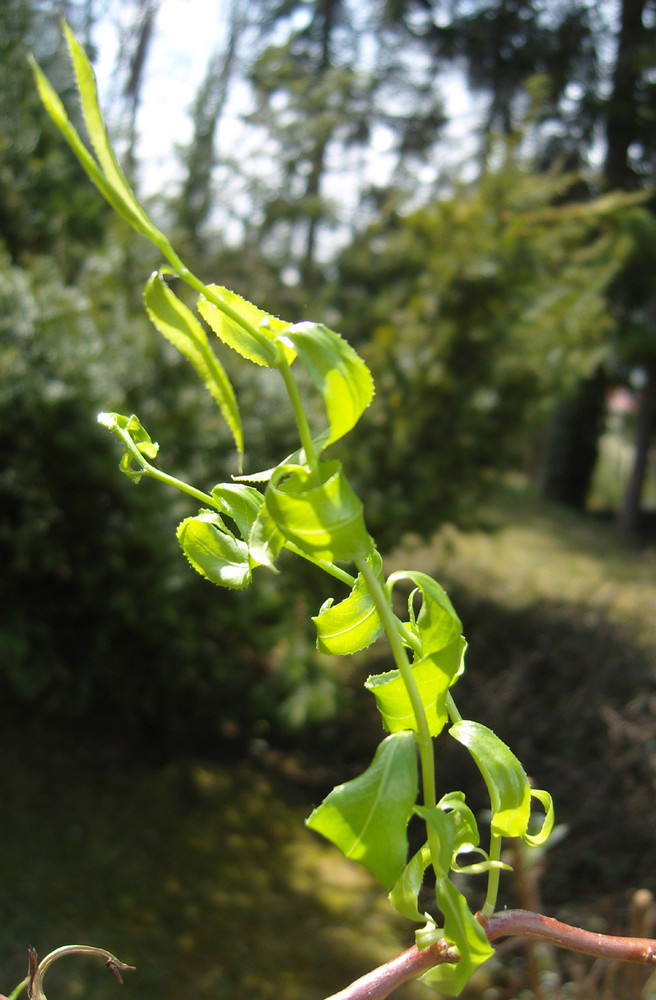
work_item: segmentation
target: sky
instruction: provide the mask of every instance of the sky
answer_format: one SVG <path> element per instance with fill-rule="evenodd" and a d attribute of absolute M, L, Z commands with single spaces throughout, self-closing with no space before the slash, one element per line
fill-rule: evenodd
<path fill-rule="evenodd" d="M 146 66 L 146 80 L 138 123 L 140 137 L 137 155 L 141 163 L 145 194 L 152 194 L 175 175 L 174 151 L 176 144 L 188 142 L 192 134 L 188 113 L 210 57 L 224 37 L 223 3 L 204 0 L 163 0 L 156 15 L 154 32 Z M 99 22 L 94 37 L 100 53 L 96 68 L 101 105 L 103 109 L 111 107 L 114 98 L 112 74 L 115 66 L 119 39 L 115 19 L 120 10 Z"/>
<path fill-rule="evenodd" d="M 138 123 L 139 141 L 137 155 L 141 168 L 141 191 L 147 197 L 176 182 L 175 144 L 185 144 L 191 137 L 191 127 L 188 113 L 210 57 L 224 43 L 227 23 L 226 3 L 220 0 L 161 0 L 157 15 L 146 67 L 146 80 Z M 453 158 L 454 163 L 462 161 L 472 150 L 470 128 L 475 112 L 461 80 L 454 76 L 443 94 L 451 123 L 447 131 L 444 147 Z M 102 108 L 108 111 L 112 105 L 112 74 L 116 62 L 118 35 L 115 18 L 121 13 L 120 4 L 97 26 L 94 37 L 100 53 L 96 68 Z M 228 113 L 228 127 L 239 130 L 238 116 L 246 107 L 247 96 L 237 90 L 233 97 L 231 119 Z M 381 149 L 380 170 L 384 172 L 384 151 Z"/>

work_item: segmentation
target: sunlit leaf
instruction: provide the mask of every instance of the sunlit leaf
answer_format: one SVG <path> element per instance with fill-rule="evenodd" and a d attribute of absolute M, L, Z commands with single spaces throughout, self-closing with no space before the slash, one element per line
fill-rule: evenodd
<path fill-rule="evenodd" d="M 484 874 L 494 869 L 508 871 L 512 871 L 512 866 L 502 862 L 490 859 L 488 854 L 482 848 L 464 844 L 460 851 L 456 852 L 452 861 L 451 867 L 453 872 L 470 875 Z M 479 862 L 471 862 L 464 864 L 459 864 L 458 857 L 459 853 L 468 854 L 476 854 L 484 859 Z"/>
<path fill-rule="evenodd" d="M 525 834 L 524 839 L 531 847 L 538 847 L 545 843 L 551 834 L 554 823 L 554 812 L 553 801 L 550 793 L 544 790 L 531 789 L 531 797 L 538 799 L 545 809 L 545 818 L 539 831 L 535 834 Z"/>
<path fill-rule="evenodd" d="M 141 455 L 149 464 L 155 460 L 159 450 L 159 444 L 153 441 L 135 414 L 128 416 L 116 413 L 100 412 L 97 417 L 98 422 L 120 438 L 124 448 L 124 452 L 119 463 L 119 469 L 137 484 L 144 474 L 143 466 L 133 464 L 138 461 Z"/>
<path fill-rule="evenodd" d="M 370 676 L 365 683 L 365 687 L 372 692 L 386 728 L 390 733 L 408 729 L 417 731 L 418 727 L 411 701 L 400 671 L 394 670 L 378 675 Z M 435 657 L 427 656 L 412 664 L 411 670 L 423 705 L 429 730 L 431 736 L 436 736 L 440 733 L 447 721 L 447 714 L 445 704 L 446 694 L 452 677 L 440 667 L 438 653 Z"/>
<path fill-rule="evenodd" d="M 169 241 L 154 225 L 140 206 L 116 159 L 110 143 L 99 106 L 94 72 L 89 60 L 68 26 L 64 23 L 64 31 L 75 71 L 85 122 L 98 162 L 94 158 L 82 141 L 70 120 L 60 99 L 35 61 L 30 59 L 39 94 L 46 110 L 64 136 L 87 174 L 113 208 L 137 231 L 152 241 L 170 259 L 175 256 Z"/>
<path fill-rule="evenodd" d="M 426 917 L 418 910 L 418 895 L 422 887 L 425 871 L 431 860 L 430 851 L 426 843 L 412 858 L 406 866 L 389 894 L 389 900 L 396 910 L 409 919 L 420 923 L 424 921 Z"/>
<path fill-rule="evenodd" d="M 221 341 L 245 358 L 258 365 L 269 367 L 275 365 L 278 357 L 277 350 L 273 342 L 276 335 L 289 328 L 290 324 L 265 312 L 235 293 L 221 286 L 210 284 L 207 288 L 207 293 L 220 300 L 222 308 L 206 296 L 200 295 L 197 304 L 198 311 Z M 293 349 L 287 348 L 285 351 L 287 362 L 291 363 L 296 355 Z M 256 328 L 262 336 L 256 339 L 247 327 Z"/>
<path fill-rule="evenodd" d="M 144 299 L 147 312 L 156 329 L 189 360 L 217 404 L 231 432 L 241 460 L 243 453 L 243 436 L 238 406 L 232 386 L 223 368 L 211 349 L 204 329 L 190 310 L 183 304 L 166 284 L 160 274 L 155 271 L 146 284 Z"/>
<path fill-rule="evenodd" d="M 487 787 L 492 809 L 491 830 L 496 834 L 512 837 L 524 837 L 529 824 L 531 791 L 524 769 L 516 757 L 494 732 L 477 722 L 464 720 L 456 723 L 449 730 L 450 735 L 468 749 L 482 774 Z"/>
<path fill-rule="evenodd" d="M 319 479 L 303 466 L 280 466 L 274 474 L 265 493 L 265 502 L 268 510 L 283 536 L 312 557 L 332 561 L 352 562 L 359 557 L 368 555 L 373 550 L 373 543 L 365 528 L 362 504 L 341 471 L 341 463 L 334 461 L 320 464 Z"/>
<path fill-rule="evenodd" d="M 177 537 L 186 557 L 197 572 L 213 583 L 232 589 L 242 589 L 250 583 L 251 573 L 247 544 L 226 531 L 218 515 L 213 512 L 203 512 L 197 516 L 187 518 L 180 523 L 177 530 Z"/>
<path fill-rule="evenodd" d="M 462 991 L 474 972 L 494 954 L 494 950 L 488 941 L 483 928 L 473 915 L 465 898 L 448 878 L 437 878 L 436 883 L 436 896 L 438 905 L 444 917 L 444 936 L 448 942 L 457 947 L 460 957 L 458 963 L 443 963 L 434 967 L 419 978 L 439 993 L 457 997 Z"/>
<path fill-rule="evenodd" d="M 318 616 L 312 618 L 317 631 L 317 647 L 321 652 L 334 655 L 347 655 L 368 647 L 381 633 L 383 627 L 375 607 L 373 599 L 363 577 L 359 574 L 349 596 L 337 604 L 332 604 L 332 598 L 322 607 Z M 382 583 L 382 557 L 375 551 L 368 559 L 378 578 Z"/>
<path fill-rule="evenodd" d="M 263 470 L 245 475 L 243 474 L 232 476 L 236 481 L 248 483 L 249 482 L 264 483 L 269 481 L 277 470 L 287 466 L 303 466 L 307 465 L 307 458 L 304 448 L 299 448 L 276 466 Z M 312 439 L 315 453 L 318 454 L 325 448 L 328 437 L 328 432 L 324 431 Z"/>
<path fill-rule="evenodd" d="M 452 824 L 455 836 L 451 864 L 452 871 L 470 874 L 479 874 L 488 872 L 493 868 L 511 870 L 509 865 L 496 861 L 491 861 L 488 854 L 479 847 L 480 835 L 475 817 L 471 809 L 466 805 L 464 792 L 454 791 L 443 796 L 438 803 L 438 808 L 446 812 Z M 459 863 L 458 859 L 459 853 L 468 854 L 476 854 L 484 859 L 479 862 L 470 862 L 464 865 Z"/>
<path fill-rule="evenodd" d="M 372 377 L 365 363 L 350 345 L 340 335 L 317 323 L 306 322 L 292 325 L 277 340 L 295 351 L 322 396 L 329 422 L 330 432 L 326 445 L 345 435 L 356 423 L 373 398 L 374 390 Z"/>
<path fill-rule="evenodd" d="M 251 531 L 264 503 L 264 496 L 257 489 L 236 483 L 225 483 L 215 486 L 212 490 L 212 496 L 220 511 L 234 521 L 243 540 L 248 542 Z"/>
<path fill-rule="evenodd" d="M 438 806 L 415 806 L 415 813 L 423 819 L 432 832 L 429 840 L 431 847 L 431 860 L 437 877 L 447 877 L 451 867 L 451 862 L 455 847 L 455 829 L 450 813 L 445 812 Z M 435 844 L 439 845 L 438 851 L 433 850 Z"/>
<path fill-rule="evenodd" d="M 415 630 L 421 644 L 421 654 L 426 655 L 443 649 L 461 637 L 462 624 L 446 592 L 433 578 L 424 573 L 416 571 L 399 571 L 390 575 L 387 582 L 388 592 L 399 580 L 408 579 L 416 585 L 422 596 L 422 603 L 414 625 Z"/>
<path fill-rule="evenodd" d="M 275 560 L 286 543 L 284 537 L 277 527 L 266 506 L 263 504 L 252 526 L 248 539 L 248 543 L 251 566 L 262 565 L 276 573 Z"/>
<path fill-rule="evenodd" d="M 444 795 L 438 803 L 438 807 L 449 814 L 454 830 L 454 850 L 458 851 L 465 845 L 476 847 L 479 843 L 480 837 L 476 820 L 474 814 L 465 801 L 465 794 L 459 790 Z"/>
<path fill-rule="evenodd" d="M 407 825 L 416 800 L 418 781 L 415 740 L 411 733 L 392 734 L 379 745 L 372 763 L 362 775 L 333 789 L 324 801 L 308 818 L 307 825 L 336 844 L 346 856 L 360 862 L 390 890 L 405 867 L 408 848 Z"/>

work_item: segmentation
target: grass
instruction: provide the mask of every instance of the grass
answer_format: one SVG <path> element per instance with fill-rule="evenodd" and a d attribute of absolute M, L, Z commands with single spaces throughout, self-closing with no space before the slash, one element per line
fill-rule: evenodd
<path fill-rule="evenodd" d="M 614 531 L 611 523 L 596 517 L 584 516 L 548 502 L 533 493 L 520 481 L 491 496 L 488 502 L 476 511 L 476 526 L 461 530 L 449 525 L 442 527 L 429 547 L 414 539 L 406 539 L 402 555 L 393 555 L 395 564 L 400 558 L 417 566 L 439 568 L 438 572 L 473 595 L 490 596 L 508 610 L 526 608 L 539 602 L 557 602 L 578 609 L 585 608 L 588 621 L 599 619 L 631 630 L 634 637 L 656 652 L 656 547 L 627 545 Z"/>
<path fill-rule="evenodd" d="M 137 968 L 121 991 L 102 968 L 85 959 L 65 959 L 48 974 L 45 988 L 52 1000 L 81 997 L 174 1000 L 311 1000 L 331 993 L 412 942 L 412 929 L 393 915 L 383 893 L 367 875 L 305 829 L 302 820 L 324 791 L 281 779 L 265 765 L 246 760 L 152 762 L 121 744 L 120 734 L 90 739 L 49 729 L 32 720 L 6 721 L 0 734 L 0 784 L 4 816 L 0 828 L 0 991 L 8 993 L 24 975 L 29 944 L 42 955 L 63 943 L 100 944 Z M 539 786 L 551 789 L 566 836 L 549 853 L 542 888 L 548 912 L 601 928 L 625 919 L 630 892 L 643 885 L 656 892 L 656 725 L 656 551 L 625 548 L 604 521 L 576 516 L 544 503 L 518 485 L 491 496 L 468 531 L 445 525 L 429 546 L 411 538 L 389 561 L 388 570 L 407 566 L 434 572 L 454 598 L 470 643 L 467 673 L 455 691 L 461 711 L 493 726 L 518 754 Z M 461 750 L 445 737 L 438 754 L 438 778 L 446 790 L 463 786 L 475 810 L 486 806 Z M 353 669 L 349 719 L 367 735 L 376 731 L 375 712 L 358 682 L 386 654 L 376 645 Z M 399 992 L 399 1000 L 429 995 L 417 983 Z M 507 902 L 512 902 L 512 882 L 506 881 Z"/>

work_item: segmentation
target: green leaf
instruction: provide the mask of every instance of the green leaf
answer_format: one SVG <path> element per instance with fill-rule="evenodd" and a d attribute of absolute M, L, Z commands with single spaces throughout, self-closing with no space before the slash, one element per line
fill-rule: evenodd
<path fill-rule="evenodd" d="M 538 799 L 545 809 L 545 817 L 542 825 L 538 833 L 531 835 L 527 833 L 524 837 L 525 840 L 530 846 L 535 847 L 541 846 L 549 837 L 553 829 L 554 821 L 554 812 L 553 801 L 550 793 L 544 790 L 531 789 L 531 797 Z"/>
<path fill-rule="evenodd" d="M 430 839 L 431 849 L 431 858 L 436 877 L 447 877 L 451 867 L 451 863 L 455 848 L 456 831 L 450 813 L 445 812 L 438 806 L 415 806 L 415 813 L 421 817 L 430 828 L 432 835 Z M 436 857 L 433 846 L 436 841 L 439 846 L 439 853 Z"/>
<path fill-rule="evenodd" d="M 458 853 L 454 856 L 451 867 L 454 872 L 468 875 L 483 874 L 487 873 L 493 869 L 508 871 L 513 871 L 512 866 L 502 862 L 490 859 L 489 855 L 481 848 L 464 845 Z M 479 862 L 470 863 L 463 865 L 458 863 L 457 858 L 459 853 L 477 854 L 484 859 Z"/>
<path fill-rule="evenodd" d="M 333 604 L 332 597 L 323 605 L 318 616 L 312 618 L 317 631 L 317 648 L 323 653 L 335 655 L 347 655 L 368 647 L 381 634 L 383 627 L 368 588 L 361 574 L 359 574 L 349 596 L 337 604 Z M 375 551 L 368 559 L 381 583 L 383 575 L 382 557 Z"/>
<path fill-rule="evenodd" d="M 264 497 L 257 489 L 239 484 L 231 483 L 224 483 L 216 485 L 212 490 L 212 497 L 222 513 L 228 516 L 234 521 L 243 540 L 248 541 L 254 524 L 258 517 L 264 502 Z"/>
<path fill-rule="evenodd" d="M 200 296 L 197 303 L 198 311 L 221 341 L 245 358 L 258 365 L 268 367 L 276 366 L 278 355 L 274 340 L 277 335 L 289 328 L 290 324 L 265 312 L 232 291 L 214 284 L 207 285 L 207 293 L 221 301 L 227 312 L 206 296 Z M 292 348 L 283 348 L 287 361 L 290 365 L 296 355 Z M 261 341 L 257 339 L 248 331 L 247 326 L 256 328 L 262 335 Z"/>
<path fill-rule="evenodd" d="M 336 787 L 306 821 L 307 825 L 333 842 L 346 856 L 360 862 L 390 890 L 405 867 L 408 848 L 407 826 L 416 799 L 418 782 L 415 740 L 411 733 L 397 733 L 386 738 L 379 746 L 370 767 L 358 778 Z"/>
<path fill-rule="evenodd" d="M 314 558 L 332 561 L 352 562 L 357 558 L 372 553 L 373 543 L 365 528 L 362 504 L 343 474 L 340 461 L 320 463 L 318 477 L 302 466 L 281 466 L 274 472 L 266 491 L 265 500 L 268 511 L 284 537 Z"/>
<path fill-rule="evenodd" d="M 467 874 L 479 874 L 488 872 L 493 868 L 512 870 L 510 866 L 502 862 L 490 860 L 489 855 L 479 847 L 480 836 L 477 823 L 474 815 L 470 808 L 466 805 L 464 793 L 457 791 L 444 795 L 438 804 L 438 808 L 446 812 L 453 827 L 455 837 L 451 862 L 451 870 Z M 482 857 L 483 861 L 461 865 L 457 862 L 460 853 L 475 853 Z"/>
<path fill-rule="evenodd" d="M 125 416 L 117 413 L 100 412 L 97 417 L 98 422 L 119 437 L 124 447 L 124 452 L 119 463 L 119 469 L 137 484 L 144 474 L 143 466 L 134 467 L 133 463 L 138 462 L 140 454 L 149 464 L 155 460 L 159 450 L 159 444 L 153 441 L 136 415 Z"/>
<path fill-rule="evenodd" d="M 286 543 L 284 537 L 277 527 L 267 508 L 264 504 L 252 526 L 248 540 L 249 554 L 252 567 L 262 565 L 276 573 L 275 560 Z"/>
<path fill-rule="evenodd" d="M 198 516 L 187 518 L 180 523 L 177 530 L 177 537 L 185 555 L 195 570 L 211 582 L 232 589 L 243 589 L 250 583 L 251 575 L 248 546 L 226 531 L 219 515 L 213 512 L 202 512 Z"/>
<path fill-rule="evenodd" d="M 80 138 L 71 122 L 61 101 L 34 59 L 30 59 L 38 91 L 46 110 L 69 144 L 89 177 L 113 208 L 137 231 L 152 241 L 170 259 L 175 256 L 169 241 L 153 224 L 139 204 L 117 161 L 110 143 L 99 106 L 95 78 L 91 64 L 66 23 L 64 31 L 76 75 L 84 118 L 92 145 L 98 159 L 98 164 Z"/>
<path fill-rule="evenodd" d="M 449 815 L 454 829 L 454 851 L 458 852 L 465 846 L 477 847 L 480 840 L 477 822 L 471 809 L 466 805 L 464 792 L 454 791 L 444 795 L 438 803 L 438 807 Z"/>
<path fill-rule="evenodd" d="M 467 748 L 476 762 L 487 786 L 492 808 L 491 831 L 502 836 L 521 837 L 532 846 L 539 846 L 545 842 L 553 829 L 554 813 L 552 798 L 547 791 L 531 789 L 523 767 L 511 750 L 491 730 L 479 723 L 463 720 L 451 726 L 449 733 Z M 538 833 L 528 834 L 532 798 L 538 799 L 545 808 L 545 817 Z"/>
<path fill-rule="evenodd" d="M 467 748 L 474 759 L 486 783 L 492 807 L 491 829 L 494 834 L 511 837 L 524 837 L 527 831 L 530 815 L 531 792 L 527 777 L 520 762 L 505 744 L 491 730 L 479 723 L 463 720 L 454 724 L 449 731 L 450 735 Z"/>
<path fill-rule="evenodd" d="M 278 337 L 278 342 L 295 351 L 322 396 L 328 417 L 330 432 L 326 444 L 330 444 L 345 435 L 356 423 L 373 398 L 374 390 L 372 377 L 365 363 L 354 350 L 340 335 L 317 323 L 306 322 L 292 325 Z"/>
<path fill-rule="evenodd" d="M 371 676 L 365 681 L 365 687 L 372 692 L 386 728 L 391 732 L 406 730 L 417 730 L 417 723 L 408 692 L 399 670 L 393 670 L 382 674 Z M 429 730 L 431 736 L 437 736 L 442 730 L 447 720 L 447 713 L 445 705 L 446 695 L 452 675 L 441 668 L 440 654 L 424 657 L 412 664 L 411 668 L 425 712 Z"/>
<path fill-rule="evenodd" d="M 204 330 L 191 311 L 183 304 L 166 284 L 160 273 L 154 272 L 146 284 L 144 300 L 148 315 L 158 331 L 191 363 L 217 404 L 230 430 L 239 454 L 240 466 L 243 453 L 243 435 L 238 406 L 232 386 L 223 368 L 211 349 Z"/>
<path fill-rule="evenodd" d="M 389 894 L 389 901 L 395 909 L 408 919 L 421 923 L 425 920 L 425 916 L 418 910 L 418 895 L 422 887 L 425 871 L 431 860 L 429 847 L 426 843 L 413 857 L 404 868 L 402 873 Z"/>
<path fill-rule="evenodd" d="M 422 604 L 414 626 L 414 630 L 421 643 L 421 654 L 425 656 L 439 651 L 460 639 L 462 628 L 461 622 L 446 592 L 436 581 L 425 573 L 414 571 L 399 571 L 390 575 L 386 585 L 389 593 L 396 582 L 405 579 L 411 580 L 422 593 Z M 461 652 L 458 656 L 458 667 L 460 667 Z M 411 606 L 413 594 L 410 599 Z"/>
<path fill-rule="evenodd" d="M 438 992 L 451 996 L 458 996 L 462 991 L 474 972 L 494 954 L 494 950 L 488 941 L 483 928 L 471 912 L 466 899 L 447 878 L 437 878 L 436 883 L 436 896 L 439 907 L 444 917 L 444 936 L 447 941 L 457 947 L 460 957 L 458 963 L 444 963 L 436 966 L 420 977 L 421 981 L 430 986 Z"/>

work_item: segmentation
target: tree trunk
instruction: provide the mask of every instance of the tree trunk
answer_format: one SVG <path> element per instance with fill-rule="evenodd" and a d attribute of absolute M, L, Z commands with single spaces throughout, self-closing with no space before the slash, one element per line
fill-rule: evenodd
<path fill-rule="evenodd" d="M 637 416 L 634 462 L 622 505 L 617 517 L 617 526 L 624 534 L 636 535 L 640 526 L 640 504 L 647 468 L 650 447 L 656 428 L 656 366 L 647 370 L 647 378 L 640 400 Z"/>
<path fill-rule="evenodd" d="M 601 366 L 591 377 L 582 380 L 568 397 L 561 402 L 554 418 L 547 450 L 543 483 L 543 493 L 547 498 L 579 510 L 584 510 L 598 454 L 598 442 L 604 425 L 607 378 Z"/>
<path fill-rule="evenodd" d="M 607 145 L 604 174 L 607 185 L 610 189 L 630 189 L 635 187 L 635 176 L 629 161 L 629 147 L 639 133 L 637 86 L 643 66 L 646 30 L 643 23 L 645 0 L 623 0 L 621 7 L 621 19 L 616 60 L 614 69 L 612 95 L 607 105 L 606 132 Z"/>

